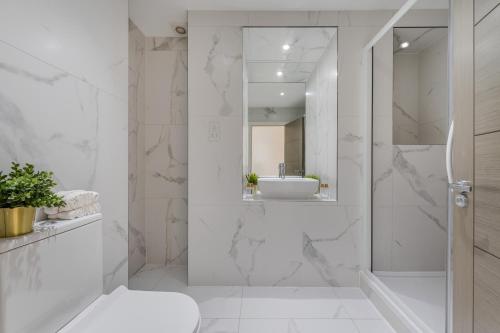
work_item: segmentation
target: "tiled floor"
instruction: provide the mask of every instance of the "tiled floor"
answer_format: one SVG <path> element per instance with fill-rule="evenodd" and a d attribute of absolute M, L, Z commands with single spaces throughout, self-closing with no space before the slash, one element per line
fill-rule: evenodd
<path fill-rule="evenodd" d="M 199 305 L 202 316 L 202 328 L 201 333 L 394 333 L 394 332 L 359 288 L 328 288 L 312 287 L 304 288 L 282 287 L 188 287 L 186 283 L 187 279 L 186 267 L 180 266 L 172 266 L 168 267 L 147 265 L 138 273 L 129 280 L 129 289 L 181 292 L 190 295 Z"/>

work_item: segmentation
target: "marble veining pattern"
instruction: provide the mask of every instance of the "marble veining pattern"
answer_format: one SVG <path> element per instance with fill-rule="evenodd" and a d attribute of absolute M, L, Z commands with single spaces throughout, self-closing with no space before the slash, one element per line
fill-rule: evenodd
<path fill-rule="evenodd" d="M 104 288 L 107 292 L 122 284 L 127 284 L 128 242 L 127 237 L 127 88 L 126 84 L 128 58 L 127 51 L 126 1 L 111 1 L 104 6 L 114 13 L 104 10 L 96 17 L 87 9 L 94 8 L 95 1 L 90 1 L 80 10 L 70 3 L 58 3 L 45 7 L 43 1 L 39 3 L 20 3 L 4 8 L 2 25 L 7 24 L 0 35 L 0 138 L 2 142 L 0 168 L 7 171 L 11 161 L 34 163 L 38 168 L 53 170 L 59 189 L 90 189 L 100 192 L 104 218 L 103 228 L 104 262 Z M 104 45 L 113 45 L 113 48 L 103 48 L 97 57 L 88 41 L 93 35 Z M 40 24 L 52 27 L 38 35 Z M 39 45 L 47 45 L 57 48 L 57 52 L 47 50 Z M 67 31 L 74 31 L 69 41 Z M 59 11 L 59 16 L 52 16 L 53 11 Z M 36 12 L 38 16 L 24 15 Z M 95 22 L 89 31 L 90 21 Z M 45 8 L 52 8 L 50 14 Z M 109 165 L 115 166 L 111 171 Z"/>
<path fill-rule="evenodd" d="M 374 93 L 373 142 L 373 181 L 372 185 L 373 203 L 373 268 L 377 271 L 444 271 L 446 262 L 447 226 L 447 214 L 448 194 L 445 167 L 445 146 L 420 144 L 404 145 L 393 144 L 399 139 L 395 137 L 397 131 L 393 131 L 393 121 L 402 120 L 391 113 L 394 112 L 392 99 L 393 93 L 398 93 L 393 88 L 393 34 L 388 34 L 375 46 L 374 69 L 374 78 L 377 83 Z M 420 114 L 406 99 L 405 116 L 407 127 L 417 134 Z M 411 140 L 406 138 L 413 143 L 418 143 L 417 137 Z"/>
<path fill-rule="evenodd" d="M 187 215 L 187 58 L 187 37 L 147 37 L 146 42 L 146 102 L 144 155 L 145 165 L 145 226 L 146 262 L 152 264 L 175 265 L 185 265 L 187 261 L 187 230 L 188 226 Z"/>
<path fill-rule="evenodd" d="M 189 280 L 192 285 L 309 286 L 357 286 L 361 260 L 361 210 L 363 162 L 363 105 L 352 92 L 362 87 L 361 49 L 386 20 L 377 18 L 370 21 L 365 13 L 362 20 L 357 14 L 344 14 L 341 23 L 349 16 L 354 27 L 341 24 L 338 30 L 338 67 L 333 75 L 338 75 L 338 164 L 337 179 L 329 180 L 332 184 L 337 183 L 338 201 L 327 205 L 291 202 L 241 202 L 242 181 L 243 131 L 242 125 L 244 97 L 242 93 L 243 74 L 241 61 L 242 47 L 241 29 L 244 13 L 190 12 L 189 29 L 189 148 L 189 246 L 188 250 Z M 278 14 L 262 12 L 249 15 L 250 25 L 294 25 L 300 21 L 299 26 L 310 21 L 304 12 Z M 322 13 L 310 18 L 322 26 L 336 26 L 339 22 L 339 13 Z"/>
<path fill-rule="evenodd" d="M 129 276 L 135 274 L 146 262 L 145 223 L 145 160 L 144 156 L 145 144 L 144 122 L 146 105 L 145 102 L 145 65 L 146 39 L 144 35 L 134 23 L 129 20 L 129 147 L 129 216 L 129 237 L 128 241 L 129 245 L 128 251 L 129 257 Z"/>

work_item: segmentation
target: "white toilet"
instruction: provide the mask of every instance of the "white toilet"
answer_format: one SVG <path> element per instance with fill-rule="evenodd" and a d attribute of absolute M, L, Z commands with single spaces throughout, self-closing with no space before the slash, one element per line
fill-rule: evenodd
<path fill-rule="evenodd" d="M 103 278 L 102 267 L 102 216 L 98 214 L 88 217 L 67 221 L 42 223 L 33 234 L 11 239 L 0 239 L 0 333 L 46 333 L 61 332 L 66 333 L 143 332 L 198 333 L 201 320 L 197 304 L 188 296 L 178 293 L 129 290 L 123 286 L 117 288 L 110 295 L 102 295 Z"/>

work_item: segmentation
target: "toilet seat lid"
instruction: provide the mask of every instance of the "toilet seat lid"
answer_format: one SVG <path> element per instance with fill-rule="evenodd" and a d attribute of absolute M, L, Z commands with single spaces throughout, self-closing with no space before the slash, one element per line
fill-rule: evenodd
<path fill-rule="evenodd" d="M 195 333 L 199 330 L 200 318 L 200 313 L 197 305 L 192 298 L 183 294 L 171 292 L 132 291 L 121 285 L 109 295 L 102 296 L 59 332 L 68 333 L 101 333 L 118 332 L 123 333 L 150 332 Z"/>

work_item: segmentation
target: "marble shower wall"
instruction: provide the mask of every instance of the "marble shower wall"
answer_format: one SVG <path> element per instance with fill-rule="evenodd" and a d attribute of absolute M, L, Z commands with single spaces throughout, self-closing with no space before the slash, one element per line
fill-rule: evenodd
<path fill-rule="evenodd" d="M 145 82 L 146 38 L 140 30 L 133 22 L 129 20 L 129 179 L 129 190 L 128 194 L 129 202 L 129 277 L 136 273 L 146 262 L 145 223 L 145 136 L 144 130 L 145 112 L 146 105 L 145 102 Z"/>
<path fill-rule="evenodd" d="M 373 67 L 374 75 L 373 128 L 373 241 L 373 271 L 444 271 L 446 263 L 447 239 L 447 183 L 445 167 L 445 145 L 393 145 L 392 131 L 393 55 L 392 30 L 375 46 Z M 435 21 L 435 25 L 446 25 L 446 19 Z"/>
<path fill-rule="evenodd" d="M 361 241 L 364 218 L 362 214 L 363 141 L 362 128 L 364 120 L 361 92 L 363 87 L 362 48 L 391 16 L 392 12 L 195 12 L 189 12 L 189 223 L 189 282 L 195 285 L 223 285 L 354 286 L 358 284 L 358 273 L 361 263 Z M 242 202 L 243 119 L 242 26 L 338 26 L 338 201 L 326 203 L 302 203 L 282 201 Z"/>
<path fill-rule="evenodd" d="M 7 170 L 11 161 L 28 162 L 34 163 L 38 168 L 52 170 L 59 185 L 57 189 L 90 189 L 100 192 L 103 212 L 104 286 L 107 292 L 120 285 L 127 285 L 128 277 L 127 146 L 127 120 L 128 11 L 127 0 L 89 1 L 42 0 L 38 1 L 7 0 L 2 2 L 0 14 L 0 142 L 0 169 Z"/>
<path fill-rule="evenodd" d="M 306 155 L 305 160 L 307 173 L 317 174 L 323 183 L 329 184 L 329 189 L 334 191 L 337 179 L 337 80 L 338 73 L 337 64 L 337 33 L 333 38 L 318 62 L 314 71 L 311 75 L 306 84 L 306 115 L 305 119 L 306 127 L 305 131 L 306 135 L 305 141 L 306 145 L 305 149 Z"/>
<path fill-rule="evenodd" d="M 145 135 L 145 224 L 146 258 L 147 263 L 162 264 L 187 264 L 187 81 L 187 38 L 181 37 L 147 37 L 146 42 L 146 88 Z"/>

